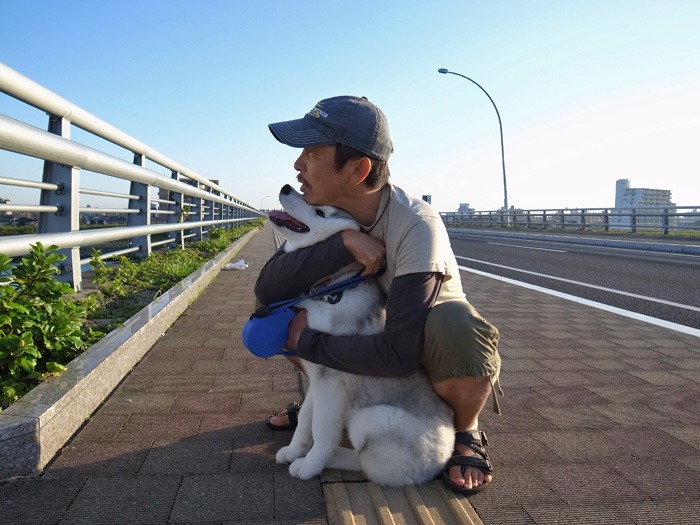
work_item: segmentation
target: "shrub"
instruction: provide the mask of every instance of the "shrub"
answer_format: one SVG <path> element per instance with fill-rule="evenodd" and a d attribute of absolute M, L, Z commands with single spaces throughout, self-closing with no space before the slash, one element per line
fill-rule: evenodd
<path fill-rule="evenodd" d="M 86 316 L 86 308 L 65 296 L 74 292 L 70 284 L 57 281 L 54 275 L 59 272 L 55 264 L 65 259 L 65 255 L 54 253 L 59 247 L 52 245 L 45 249 L 40 242 L 32 246 L 30 256 L 22 258 L 16 266 L 12 267 L 10 258 L 0 253 L 0 345 L 0 410 L 13 402 L 45 378 L 64 371 L 65 365 L 89 344 L 80 328 Z"/>

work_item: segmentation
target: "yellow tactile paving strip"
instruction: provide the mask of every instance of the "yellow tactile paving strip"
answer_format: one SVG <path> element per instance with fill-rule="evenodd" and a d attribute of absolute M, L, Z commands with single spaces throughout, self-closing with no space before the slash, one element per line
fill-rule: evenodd
<path fill-rule="evenodd" d="M 451 492 L 438 480 L 424 485 L 399 488 L 383 487 L 367 481 L 332 480 L 338 471 L 329 471 L 322 476 L 323 492 L 326 500 L 328 521 L 332 525 L 453 525 L 475 525 L 483 523 L 470 505 L 467 499 Z"/>

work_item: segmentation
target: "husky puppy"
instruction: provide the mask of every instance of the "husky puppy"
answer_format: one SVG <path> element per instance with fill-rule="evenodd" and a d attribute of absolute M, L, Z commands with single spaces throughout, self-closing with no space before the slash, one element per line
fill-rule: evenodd
<path fill-rule="evenodd" d="M 292 476 L 307 480 L 321 473 L 325 467 L 364 472 L 370 480 L 382 485 L 397 486 L 426 483 L 440 473 L 452 454 L 455 436 L 451 411 L 435 392 L 424 372 L 420 370 L 407 378 L 385 378 L 355 375 L 302 360 L 302 364 L 309 379 L 309 388 L 299 415 L 298 426 L 289 445 L 280 449 L 276 457 L 277 463 L 290 463 L 289 471 Z M 341 298 L 318 297 L 301 302 L 296 306 L 307 310 L 309 327 L 334 335 L 367 335 L 381 332 L 385 321 L 385 296 L 376 281 L 363 281 L 357 287 L 343 291 Z M 291 186 L 285 185 L 278 196 L 285 212 L 270 212 L 272 226 L 287 239 L 283 248 L 288 252 L 317 243 L 340 231 L 348 229 L 359 230 L 359 225 L 352 217 L 335 207 L 310 205 Z M 356 262 L 322 282 L 324 286 L 354 276 L 362 268 Z M 353 449 L 340 447 L 344 427 L 347 431 Z"/>

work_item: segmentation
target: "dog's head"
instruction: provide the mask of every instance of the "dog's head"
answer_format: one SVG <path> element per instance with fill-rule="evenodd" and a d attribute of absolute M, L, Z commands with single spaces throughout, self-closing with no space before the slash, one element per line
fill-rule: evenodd
<path fill-rule="evenodd" d="M 280 191 L 279 199 L 284 211 L 272 211 L 268 213 L 272 225 L 286 240 L 284 247 L 285 251 L 289 252 L 318 243 L 343 230 L 359 230 L 361 226 L 348 214 L 334 206 L 317 206 L 308 204 L 300 193 L 296 191 L 289 185 L 284 185 Z"/>

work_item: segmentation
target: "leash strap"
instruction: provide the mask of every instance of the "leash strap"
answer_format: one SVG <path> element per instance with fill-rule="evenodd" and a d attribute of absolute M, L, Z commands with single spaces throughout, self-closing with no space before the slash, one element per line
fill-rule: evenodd
<path fill-rule="evenodd" d="M 352 277 L 334 284 L 324 287 L 312 293 L 294 299 L 281 301 L 267 305 L 263 305 L 257 308 L 251 316 L 260 318 L 269 316 L 273 310 L 280 308 L 287 308 L 295 305 L 304 300 L 324 295 L 332 295 L 357 286 L 363 281 L 377 277 L 384 273 L 386 267 L 382 267 L 378 272 L 365 276 L 360 275 L 361 272 Z"/>

